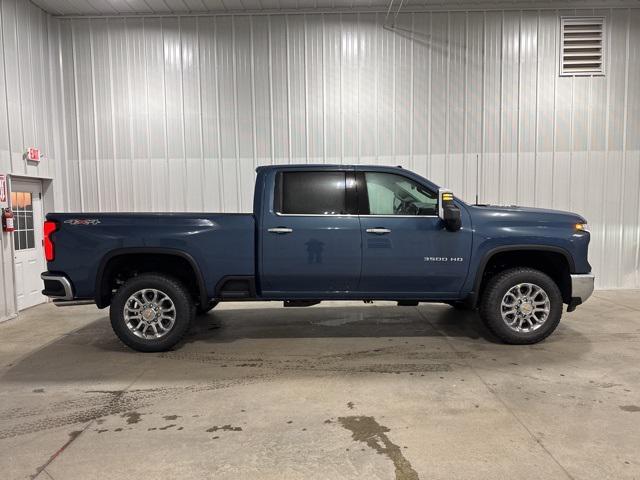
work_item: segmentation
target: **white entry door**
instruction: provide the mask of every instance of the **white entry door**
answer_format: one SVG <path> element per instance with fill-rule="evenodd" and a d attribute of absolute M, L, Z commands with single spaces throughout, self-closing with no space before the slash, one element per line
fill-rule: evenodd
<path fill-rule="evenodd" d="M 14 257 L 18 311 L 45 302 L 46 298 L 41 293 L 43 286 L 40 275 L 45 269 L 45 264 L 43 246 L 43 217 L 42 190 L 41 183 L 20 181 L 14 180 L 11 186 L 11 206 L 14 216 L 16 231 L 12 233 L 14 241 Z"/>

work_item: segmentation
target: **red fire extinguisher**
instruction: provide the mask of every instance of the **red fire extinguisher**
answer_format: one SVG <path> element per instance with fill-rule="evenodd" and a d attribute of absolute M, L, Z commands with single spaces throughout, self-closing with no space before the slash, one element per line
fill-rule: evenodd
<path fill-rule="evenodd" d="M 10 208 L 5 208 L 7 209 L 3 209 L 2 220 L 2 227 L 4 232 L 15 232 L 14 221 L 14 215 Z"/>

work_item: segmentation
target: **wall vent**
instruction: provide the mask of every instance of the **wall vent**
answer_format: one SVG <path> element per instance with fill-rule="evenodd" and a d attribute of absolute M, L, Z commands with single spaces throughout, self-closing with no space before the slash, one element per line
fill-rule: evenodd
<path fill-rule="evenodd" d="M 605 27 L 604 17 L 561 17 L 561 24 L 560 75 L 565 76 L 594 75 L 604 75 L 604 49 Z"/>

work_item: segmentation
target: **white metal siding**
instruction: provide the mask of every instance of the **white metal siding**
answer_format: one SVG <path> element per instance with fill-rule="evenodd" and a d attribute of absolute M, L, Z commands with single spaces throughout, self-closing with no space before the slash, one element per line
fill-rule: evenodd
<path fill-rule="evenodd" d="M 200 14 L 204 12 L 227 13 L 266 11 L 284 13 L 298 9 L 313 10 L 331 9 L 335 11 L 387 9 L 390 0 L 30 0 L 53 15 L 105 15 L 152 14 L 156 15 L 177 14 Z M 608 7 L 607 0 L 555 0 L 551 2 L 542 2 L 538 0 L 455 0 L 405 0 L 401 2 L 396 0 L 391 7 L 394 13 L 402 3 L 403 9 L 462 10 L 468 9 L 479 10 L 483 8 L 492 9 L 524 9 L 577 7 L 577 4 L 590 8 Z M 637 7 L 636 0 L 616 0 L 615 7 Z"/>
<path fill-rule="evenodd" d="M 60 20 L 68 155 L 68 208 L 91 210 L 216 210 L 229 212 L 250 210 L 256 164 L 310 162 L 400 164 L 450 188 L 469 201 L 475 200 L 476 155 L 481 156 L 480 201 L 494 203 L 511 203 L 570 210 L 585 215 L 592 227 L 591 259 L 600 287 L 640 287 L 638 268 L 640 168 L 640 57 L 640 9 L 580 10 L 400 13 L 395 31 L 383 28 L 383 13 Z M 603 77 L 559 77 L 559 18 L 564 15 L 595 15 L 606 17 L 607 75 Z"/>
<path fill-rule="evenodd" d="M 592 227 L 591 259 L 600 287 L 640 287 L 640 49 L 640 9 L 590 9 L 400 13 L 395 31 L 383 29 L 384 13 L 148 18 L 56 19 L 22 0 L 1 0 L 0 12 L 1 41 L 0 98 L 0 172 L 53 178 L 56 210 L 141 210 L 250 211 L 255 165 L 273 163 L 312 162 L 401 164 L 451 188 L 471 202 L 475 195 L 477 154 L 481 156 L 480 201 L 496 203 L 514 203 L 572 210 L 587 216 Z M 606 17 L 606 75 L 601 77 L 559 77 L 559 17 L 567 15 Z M 15 313 L 11 246 L 2 234 L 0 319 Z M 50 157 L 38 166 L 28 165 L 22 156 L 26 146 L 37 145 Z"/>
<path fill-rule="evenodd" d="M 57 65 L 58 49 L 53 41 L 58 34 L 59 21 L 52 18 L 30 2 L 21 0 L 1 0 L 0 8 L 0 173 L 53 178 L 63 176 L 57 159 L 61 157 L 62 121 L 58 91 L 61 72 Z M 11 235 L 0 232 L 0 321 L 16 313 Z M 41 148 L 48 158 L 36 165 L 28 163 L 23 156 L 27 148 L 33 146 Z M 62 208 L 62 188 L 55 193 Z"/>

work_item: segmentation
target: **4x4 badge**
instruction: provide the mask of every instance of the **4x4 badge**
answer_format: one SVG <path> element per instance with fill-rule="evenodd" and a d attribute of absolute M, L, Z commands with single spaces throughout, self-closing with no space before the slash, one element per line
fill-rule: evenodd
<path fill-rule="evenodd" d="M 101 223 L 100 220 L 96 219 L 70 219 L 64 221 L 65 224 L 76 225 L 96 225 Z"/>

